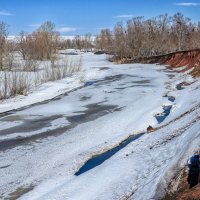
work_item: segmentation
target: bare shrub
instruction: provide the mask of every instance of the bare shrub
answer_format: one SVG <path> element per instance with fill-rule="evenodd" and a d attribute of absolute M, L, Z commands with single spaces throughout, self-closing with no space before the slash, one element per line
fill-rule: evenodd
<path fill-rule="evenodd" d="M 4 60 L 4 64 L 5 68 L 9 70 L 10 72 L 12 70 L 14 63 L 15 57 L 13 52 L 7 52 L 7 53 Z"/>
<path fill-rule="evenodd" d="M 28 38 L 27 36 L 28 34 L 23 31 L 22 31 L 18 34 L 20 35 L 16 37 L 17 44 L 17 48 L 20 53 L 21 54 L 23 59 L 25 60 L 28 59 L 28 55 L 29 51 L 28 47 L 29 47 L 27 39 Z"/>
<path fill-rule="evenodd" d="M 107 29 L 102 29 L 100 33 L 96 38 L 95 42 L 96 46 L 97 49 L 103 51 L 103 50 L 106 51 L 112 51 L 112 43 L 113 41 L 112 34 L 111 30 Z"/>
<path fill-rule="evenodd" d="M 1 97 L 2 99 L 6 99 L 7 98 L 8 88 L 8 82 L 9 84 L 8 80 L 9 82 L 7 75 L 7 73 L 1 73 L 1 82 L 2 80 L 1 89 Z"/>
<path fill-rule="evenodd" d="M 54 66 L 46 64 L 44 71 L 43 80 L 43 82 L 59 80 L 66 77 L 67 76 L 69 76 L 76 72 L 79 72 L 81 69 L 82 62 L 82 58 L 81 57 L 78 61 L 78 62 L 69 61 L 68 59 L 64 59 L 56 62 L 56 64 Z"/>
<path fill-rule="evenodd" d="M 3 62 L 4 70 L 6 69 L 10 71 L 12 70 L 14 64 L 15 58 L 15 44 L 13 42 L 9 41 L 7 41 L 7 43 L 5 47 L 4 58 Z"/>
<path fill-rule="evenodd" d="M 1 75 L 1 79 L 0 77 L 1 82 L 0 95 L 0 99 L 5 99 L 11 97 L 13 97 L 17 95 L 27 95 L 28 90 L 30 89 L 31 83 L 29 77 L 27 73 L 26 74 L 22 72 L 10 71 L 12 72 L 2 72 Z"/>
<path fill-rule="evenodd" d="M 10 92 L 9 96 L 23 95 L 27 95 L 28 91 L 29 90 L 31 85 L 29 77 L 27 73 L 26 74 L 22 72 L 12 72 L 10 77 L 9 84 L 9 92 Z"/>
<path fill-rule="evenodd" d="M 4 22 L 0 22 L 0 70 L 4 69 L 3 68 L 3 62 L 5 51 L 7 39 L 8 33 L 8 25 Z"/>
<path fill-rule="evenodd" d="M 28 59 L 24 61 L 23 68 L 22 66 L 23 71 L 29 72 L 33 71 L 36 72 L 38 68 L 39 64 L 39 62 L 35 60 L 29 59 Z"/>
<path fill-rule="evenodd" d="M 54 67 L 55 67 L 55 63 L 58 58 L 57 58 L 56 54 L 52 54 L 54 55 L 51 55 L 50 60 L 51 62 L 51 66 Z"/>
<path fill-rule="evenodd" d="M 35 87 L 45 82 L 43 73 L 39 72 L 41 71 L 36 71 L 35 73 L 34 71 L 33 82 L 33 83 Z"/>

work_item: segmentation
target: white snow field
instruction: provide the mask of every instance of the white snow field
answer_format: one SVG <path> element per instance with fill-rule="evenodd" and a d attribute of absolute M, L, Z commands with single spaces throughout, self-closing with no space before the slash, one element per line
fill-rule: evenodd
<path fill-rule="evenodd" d="M 34 91 L 26 97 L 16 98 L 0 105 L 0 111 L 8 110 L 9 105 L 13 108 L 19 108 L 31 101 L 34 103 L 54 97 L 65 92 L 70 91 L 50 101 L 28 107 L 20 110 L 12 111 L 0 117 L 0 199 L 43 200 L 104 200 L 129 199 L 140 200 L 161 199 L 168 184 L 173 177 L 185 164 L 188 158 L 200 145 L 199 101 L 200 97 L 200 81 L 194 79 L 186 73 L 180 74 L 167 70 L 164 66 L 135 64 L 118 65 L 108 62 L 105 55 L 94 55 L 90 53 L 82 54 L 83 63 L 84 81 L 72 77 L 53 83 L 47 83 Z M 124 146 L 97 165 L 92 166 L 89 170 L 78 175 L 74 175 L 86 162 L 94 156 L 115 148 L 130 136 L 141 133 L 145 133 Z M 146 129 L 150 125 L 159 129 L 151 133 L 146 133 Z M 182 82 L 192 83 L 185 87 L 177 87 Z M 162 110 L 167 106 L 171 106 L 168 114 Z"/>

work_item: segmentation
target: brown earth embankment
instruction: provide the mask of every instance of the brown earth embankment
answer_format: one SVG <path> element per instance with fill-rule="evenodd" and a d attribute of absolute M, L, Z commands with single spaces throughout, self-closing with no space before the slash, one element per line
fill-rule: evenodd
<path fill-rule="evenodd" d="M 149 57 L 145 57 L 134 59 L 122 59 L 121 58 L 120 63 L 136 63 L 151 64 L 155 63 L 167 65 L 171 68 L 175 69 L 177 68 L 184 67 L 183 69 L 178 72 L 184 72 L 188 70 L 192 70 L 189 72 L 195 77 L 196 77 L 200 76 L 200 49 L 195 49 L 193 50 L 183 51 L 175 52 L 163 55 Z"/>
<path fill-rule="evenodd" d="M 163 200 L 200 200 L 200 184 L 191 189 L 189 189 L 189 186 L 187 180 L 188 174 L 188 170 L 186 169 L 184 169 L 180 179 L 179 181 L 178 180 L 175 180 L 179 182 L 178 187 L 176 191 L 171 191 L 170 187 L 173 187 L 173 183 L 168 187 L 169 191 L 168 193 Z"/>

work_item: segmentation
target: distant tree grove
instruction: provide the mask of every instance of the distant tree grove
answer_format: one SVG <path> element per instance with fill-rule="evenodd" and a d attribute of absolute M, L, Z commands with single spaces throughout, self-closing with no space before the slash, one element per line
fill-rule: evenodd
<path fill-rule="evenodd" d="M 114 30 L 107 29 L 103 29 L 100 33 L 96 38 L 96 48 L 107 52 L 114 55 L 118 56 L 118 58 L 131 58 L 146 57 L 165 54 L 172 52 L 193 49 L 200 48 L 200 22 L 194 24 L 191 20 L 180 13 L 177 13 L 172 16 L 168 16 L 168 14 L 162 15 L 158 17 L 150 19 L 146 19 L 143 17 L 136 17 L 132 19 L 127 21 L 125 25 L 122 23 L 117 23 L 113 29 Z"/>

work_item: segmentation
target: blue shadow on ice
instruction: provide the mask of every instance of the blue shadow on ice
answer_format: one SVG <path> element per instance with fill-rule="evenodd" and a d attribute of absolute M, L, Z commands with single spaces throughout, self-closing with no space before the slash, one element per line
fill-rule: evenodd
<path fill-rule="evenodd" d="M 170 105 L 168 106 L 163 106 L 163 110 L 165 110 L 160 114 L 155 115 L 155 117 L 158 122 L 158 123 L 162 123 L 169 114 L 170 114 L 172 106 Z"/>
<path fill-rule="evenodd" d="M 75 174 L 77 176 L 78 176 L 96 167 L 100 165 L 105 161 L 111 157 L 123 148 L 127 146 L 128 144 L 141 137 L 145 133 L 139 133 L 141 134 L 133 135 L 129 136 L 127 139 L 122 142 L 117 146 L 101 154 L 97 155 L 94 156 L 85 163 Z"/>

